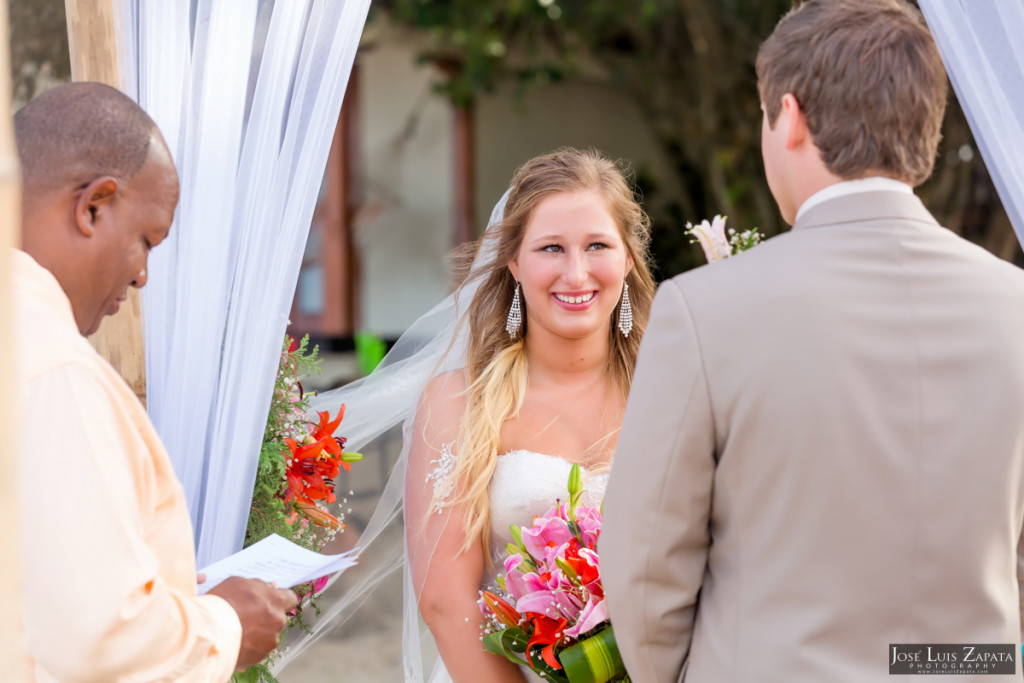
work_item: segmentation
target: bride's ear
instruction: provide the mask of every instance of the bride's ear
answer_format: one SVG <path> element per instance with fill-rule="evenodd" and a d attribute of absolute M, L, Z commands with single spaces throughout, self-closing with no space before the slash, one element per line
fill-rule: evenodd
<path fill-rule="evenodd" d="M 508 262 L 507 266 L 513 277 L 518 283 L 520 279 L 519 276 L 519 268 L 517 260 L 513 260 Z"/>

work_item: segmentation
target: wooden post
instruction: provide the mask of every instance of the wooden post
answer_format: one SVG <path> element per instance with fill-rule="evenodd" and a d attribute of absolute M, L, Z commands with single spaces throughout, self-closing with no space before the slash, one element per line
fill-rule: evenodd
<path fill-rule="evenodd" d="M 91 81 L 119 87 L 119 74 L 114 23 L 114 10 L 112 0 L 65 0 L 72 76 L 73 81 Z M 129 287 L 128 298 L 117 314 L 106 318 L 97 332 L 90 337 L 91 343 L 124 378 L 143 404 L 146 398 L 145 364 L 141 300 L 137 289 Z"/>
<path fill-rule="evenodd" d="M 0 0 L 0 125 L 0 434 L 15 435 L 18 405 L 14 398 L 13 381 L 14 364 L 11 328 L 12 322 L 10 249 L 20 244 L 21 201 L 19 172 L 12 127 L 8 7 L 7 0 Z M 0 518 L 8 521 L 0 527 L 0 556 L 6 559 L 0 563 L 0 657 L 5 677 L 19 683 L 27 679 L 26 661 L 20 645 L 21 623 L 20 619 L 21 591 L 18 556 L 20 549 L 17 536 L 20 524 L 16 523 L 19 514 L 32 514 L 19 505 L 17 448 L 12 447 L 13 440 L 9 439 L 0 450 Z"/>

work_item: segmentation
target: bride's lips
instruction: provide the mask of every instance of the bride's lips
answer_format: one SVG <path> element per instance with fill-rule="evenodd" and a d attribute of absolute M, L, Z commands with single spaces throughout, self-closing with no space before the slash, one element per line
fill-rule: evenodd
<path fill-rule="evenodd" d="M 551 297 L 554 302 L 566 310 L 575 311 L 580 311 L 585 310 L 595 303 L 597 296 L 597 290 L 584 290 L 586 291 L 562 292 L 552 293 Z M 562 298 L 569 299 L 584 299 L 578 303 L 562 300 Z"/>

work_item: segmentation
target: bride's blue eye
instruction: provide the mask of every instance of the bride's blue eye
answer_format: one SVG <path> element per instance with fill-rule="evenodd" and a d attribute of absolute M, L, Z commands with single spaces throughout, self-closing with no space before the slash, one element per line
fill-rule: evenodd
<path fill-rule="evenodd" d="M 541 248 L 541 251 L 546 251 L 550 253 L 556 253 L 562 251 L 562 247 L 557 244 L 551 244 L 545 246 Z"/>
<path fill-rule="evenodd" d="M 597 251 L 609 248 L 609 247 L 606 243 L 596 242 L 589 245 L 588 249 Z"/>

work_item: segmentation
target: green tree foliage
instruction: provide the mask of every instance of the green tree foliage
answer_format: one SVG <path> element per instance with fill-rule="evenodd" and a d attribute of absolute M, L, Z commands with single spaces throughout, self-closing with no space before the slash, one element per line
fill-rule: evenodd
<path fill-rule="evenodd" d="M 512 82 L 525 89 L 539 83 L 556 82 L 577 75 L 585 65 L 598 65 L 608 81 L 637 103 L 675 169 L 674 178 L 655 177 L 639 168 L 638 182 L 654 218 L 654 253 L 661 277 L 671 275 L 703 262 L 698 249 L 689 245 L 683 225 L 724 213 L 738 230 L 758 227 L 769 236 L 785 228 L 764 180 L 760 151 L 760 112 L 754 67 L 757 48 L 792 2 L 788 0 L 450 0 L 379 0 L 374 7 L 394 22 L 423 31 L 430 39 L 418 59 L 438 65 L 445 76 L 435 86 L 457 106 L 471 106 L 476 96 L 493 91 L 501 83 Z M 973 141 L 961 111 L 953 104 L 947 117 L 945 139 L 934 176 L 920 191 L 929 206 L 943 223 L 1006 258 L 1020 258 L 1020 250 L 977 153 L 969 159 Z"/>

